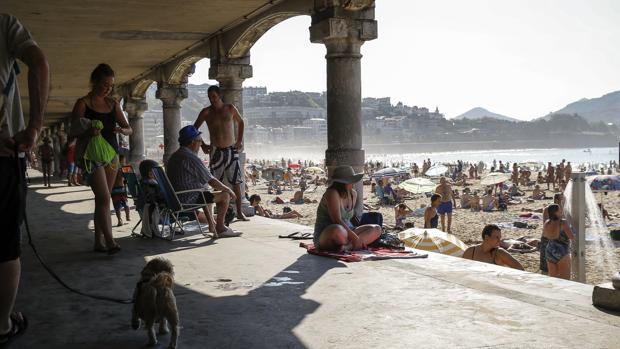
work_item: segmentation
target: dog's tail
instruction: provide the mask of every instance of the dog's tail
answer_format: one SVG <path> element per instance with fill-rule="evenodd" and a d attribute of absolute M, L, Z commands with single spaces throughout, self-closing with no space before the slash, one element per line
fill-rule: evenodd
<path fill-rule="evenodd" d="M 173 275 L 167 272 L 161 272 L 156 275 L 151 281 L 151 283 L 154 287 L 159 288 L 172 288 L 174 284 L 174 280 Z"/>

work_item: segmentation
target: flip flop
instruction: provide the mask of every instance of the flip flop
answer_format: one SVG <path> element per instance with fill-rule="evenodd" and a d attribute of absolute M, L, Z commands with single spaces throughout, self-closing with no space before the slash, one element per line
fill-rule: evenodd
<path fill-rule="evenodd" d="M 309 233 L 308 233 L 295 232 L 288 235 L 280 235 L 277 237 L 282 238 L 286 238 L 294 240 L 304 240 L 313 239 L 313 234 Z"/>
<path fill-rule="evenodd" d="M 4 346 L 7 345 L 20 336 L 27 330 L 28 326 L 28 321 L 26 317 L 21 313 L 17 312 L 13 312 L 10 316 L 11 322 L 11 329 L 5 334 L 0 335 L 0 346 Z"/>

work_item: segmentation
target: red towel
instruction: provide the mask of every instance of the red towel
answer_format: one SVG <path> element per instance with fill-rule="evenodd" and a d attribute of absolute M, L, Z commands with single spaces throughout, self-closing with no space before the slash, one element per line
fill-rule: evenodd
<path fill-rule="evenodd" d="M 300 247 L 304 248 L 311 254 L 332 258 L 347 262 L 357 262 L 365 260 L 401 259 L 424 258 L 429 256 L 426 254 L 421 254 L 413 251 L 390 249 L 391 248 L 380 247 L 376 248 L 370 247 L 365 250 L 358 250 L 346 252 L 338 252 L 320 251 L 312 244 L 301 242 Z"/>

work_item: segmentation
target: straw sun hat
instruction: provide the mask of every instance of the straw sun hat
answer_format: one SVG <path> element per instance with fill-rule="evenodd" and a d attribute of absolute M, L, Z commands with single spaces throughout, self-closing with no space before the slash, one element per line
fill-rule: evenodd
<path fill-rule="evenodd" d="M 363 176 L 363 173 L 355 173 L 351 166 L 343 165 L 345 166 L 339 166 L 333 169 L 331 176 L 329 180 L 329 185 L 335 182 L 346 184 L 350 184 L 355 183 L 361 180 Z"/>

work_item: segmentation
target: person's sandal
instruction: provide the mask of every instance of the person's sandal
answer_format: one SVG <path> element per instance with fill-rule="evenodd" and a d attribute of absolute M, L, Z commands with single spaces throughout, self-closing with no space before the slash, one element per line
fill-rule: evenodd
<path fill-rule="evenodd" d="M 114 246 L 108 249 L 107 252 L 108 255 L 112 255 L 117 253 L 120 252 L 121 249 L 119 245 L 114 245 Z"/>
<path fill-rule="evenodd" d="M 11 322 L 11 327 L 9 331 L 5 334 L 0 334 L 0 346 L 4 347 L 20 336 L 25 332 L 28 327 L 28 322 L 26 317 L 21 313 L 17 312 L 13 312 L 10 316 Z"/>

